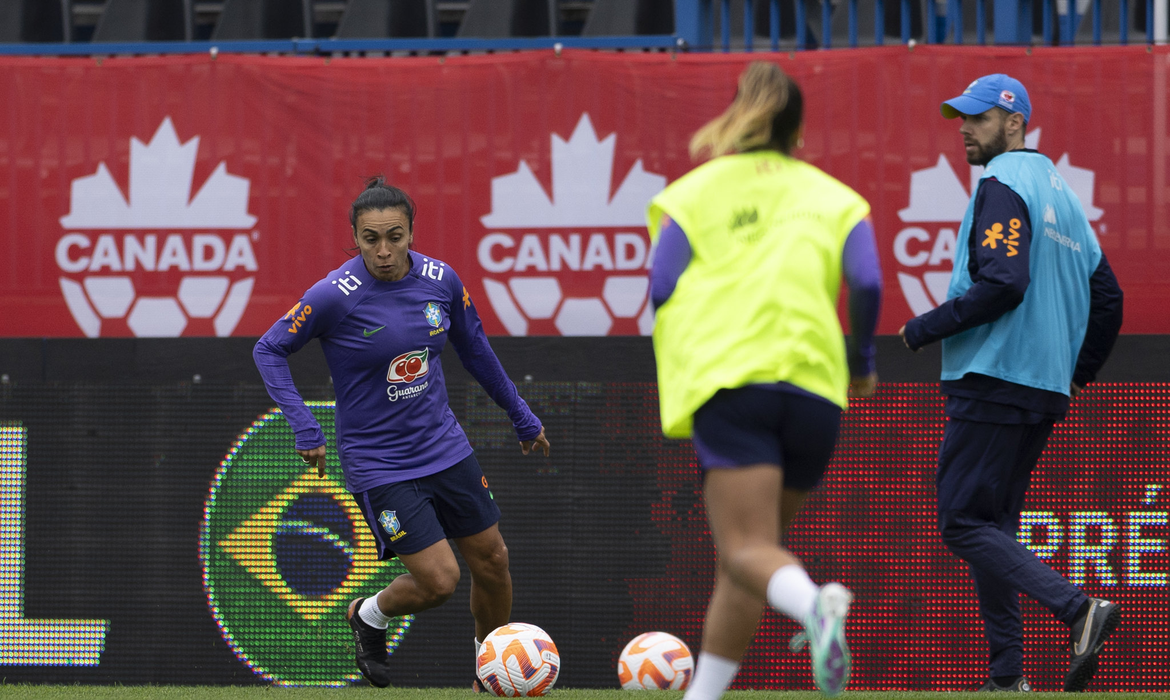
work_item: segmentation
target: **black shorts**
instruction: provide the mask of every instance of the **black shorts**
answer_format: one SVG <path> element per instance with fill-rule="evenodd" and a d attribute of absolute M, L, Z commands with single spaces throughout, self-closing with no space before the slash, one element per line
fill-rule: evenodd
<path fill-rule="evenodd" d="M 832 455 L 839 429 L 841 409 L 829 401 L 794 388 L 790 390 L 767 386 L 754 385 L 719 391 L 694 414 L 693 442 L 703 469 L 729 468 L 757 464 L 777 464 L 784 470 L 784 486 L 791 489 L 811 490 L 818 484 Z"/>
<path fill-rule="evenodd" d="M 473 452 L 467 458 L 440 472 L 417 479 L 375 487 L 367 491 L 353 494 L 377 542 L 379 560 L 402 554 L 414 554 L 444 539 L 469 536 L 484 531 L 500 520 L 500 512 Z"/>

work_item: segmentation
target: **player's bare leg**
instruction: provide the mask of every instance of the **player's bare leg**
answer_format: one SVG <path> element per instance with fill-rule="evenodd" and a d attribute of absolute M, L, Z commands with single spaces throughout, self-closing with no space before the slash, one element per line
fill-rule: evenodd
<path fill-rule="evenodd" d="M 436 607 L 446 601 L 454 591 L 460 577 L 458 564 L 448 543 L 442 540 L 415 554 L 398 555 L 409 573 L 398 576 L 375 597 L 351 601 L 347 611 L 347 620 L 354 633 L 356 666 L 373 686 L 384 687 L 389 684 L 389 660 L 386 645 L 386 630 L 392 618 Z"/>
<path fill-rule="evenodd" d="M 398 576 L 377 595 L 377 606 L 386 617 L 393 617 L 420 612 L 441 605 L 453 594 L 460 578 L 458 563 L 450 546 L 446 540 L 442 540 L 416 553 L 397 556 L 409 573 Z"/>
<path fill-rule="evenodd" d="M 772 570 L 796 560 L 780 548 L 780 497 L 783 473 L 776 465 L 755 465 L 734 469 L 711 469 L 706 472 L 704 495 L 708 518 L 718 557 L 717 577 L 704 626 L 702 646 L 695 674 L 687 690 L 686 700 L 713 700 L 720 697 L 733 680 L 744 652 L 756 630 L 761 616 L 768 580 Z"/>
<path fill-rule="evenodd" d="M 509 569 L 509 558 L 508 551 L 497 525 L 493 525 L 487 529 L 474 535 L 456 539 L 455 543 L 467 564 L 472 576 L 470 601 L 471 611 L 475 620 L 476 639 L 481 641 L 496 628 L 509 622 L 512 605 L 512 584 Z"/>
<path fill-rule="evenodd" d="M 731 469 L 711 469 L 707 471 L 704 492 L 708 518 L 722 571 L 741 588 L 762 603 L 766 598 L 768 582 L 773 572 L 786 565 L 799 564 L 798 559 L 780 546 L 781 495 L 783 482 L 783 472 L 778 466 L 759 464 Z"/>

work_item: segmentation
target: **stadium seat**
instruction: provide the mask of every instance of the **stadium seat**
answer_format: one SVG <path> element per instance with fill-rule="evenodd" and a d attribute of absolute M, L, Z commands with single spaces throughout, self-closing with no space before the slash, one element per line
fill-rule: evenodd
<path fill-rule="evenodd" d="M 833 48 L 849 46 L 849 21 L 847 4 L 842 0 L 832 3 L 830 29 Z M 872 46 L 875 42 L 875 4 L 870 0 L 859 0 L 857 8 L 858 46 Z M 805 0 L 806 24 L 809 34 L 806 43 L 806 48 L 815 48 L 821 45 L 822 27 L 822 6 L 820 0 Z M 753 17 L 756 48 L 765 48 L 770 34 L 770 2 L 766 0 L 755 0 Z M 897 0 L 885 0 L 884 43 L 895 44 L 901 40 L 901 3 Z M 796 0 L 779 0 L 781 39 L 789 47 L 795 40 Z M 739 51 L 743 46 L 743 22 L 744 0 L 730 0 L 730 35 L 732 48 Z M 911 37 L 919 41 L 923 38 L 923 17 L 931 0 L 911 0 Z M 721 15 L 716 1 L 714 16 L 714 42 L 717 48 L 721 41 Z M 974 8 L 974 1 L 964 3 Z"/>
<path fill-rule="evenodd" d="M 0 43 L 39 42 L 63 42 L 71 39 L 70 24 L 71 3 L 67 0 L 0 0 Z"/>
<path fill-rule="evenodd" d="M 348 0 L 337 30 L 336 38 L 435 37 L 435 17 L 434 0 Z"/>
<path fill-rule="evenodd" d="M 179 41 L 192 39 L 192 21 L 190 0 L 108 0 L 94 32 L 93 42 L 145 41 Z"/>
<path fill-rule="evenodd" d="M 673 4 L 670 0 L 593 0 L 592 8 L 582 30 L 582 36 L 613 36 L 636 35 L 673 34 L 675 30 Z"/>
<path fill-rule="evenodd" d="M 471 0 L 457 32 L 457 37 L 482 38 L 498 38 L 532 36 L 549 36 L 553 34 L 552 25 L 555 18 L 556 0 Z"/>
<path fill-rule="evenodd" d="M 211 36 L 211 40 L 248 40 L 304 38 L 311 37 L 311 0 L 225 0 L 219 20 Z"/>
<path fill-rule="evenodd" d="M 1120 40 L 1120 0 L 1102 0 L 1101 6 L 1102 44 L 1118 44 Z M 1128 39 L 1130 43 L 1145 43 L 1145 3 L 1140 0 L 1131 0 L 1128 4 Z M 1079 45 L 1091 45 L 1093 41 L 1093 22 L 1091 4 L 1082 0 L 1076 4 L 1080 18 L 1075 35 L 1075 43 Z M 1059 38 L 1062 34 L 1066 18 L 1064 14 L 1057 14 L 1055 18 L 1055 27 L 1054 36 Z M 1058 11 L 1064 9 L 1067 13 L 1067 2 L 1055 3 Z M 1040 34 L 1042 29 L 1036 26 L 1033 33 Z"/>

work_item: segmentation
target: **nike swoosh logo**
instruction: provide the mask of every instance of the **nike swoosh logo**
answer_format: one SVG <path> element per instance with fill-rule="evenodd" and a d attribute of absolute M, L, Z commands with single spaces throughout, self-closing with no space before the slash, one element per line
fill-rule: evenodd
<path fill-rule="evenodd" d="M 384 325 L 379 327 L 372 330 L 367 330 L 363 329 L 363 333 L 364 337 L 369 337 L 386 327 Z"/>

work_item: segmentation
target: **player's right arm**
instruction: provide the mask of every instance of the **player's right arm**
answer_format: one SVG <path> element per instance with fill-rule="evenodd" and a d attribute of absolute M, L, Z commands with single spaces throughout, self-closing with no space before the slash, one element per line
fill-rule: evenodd
<path fill-rule="evenodd" d="M 842 253 L 842 273 L 849 290 L 848 305 L 851 332 L 847 346 L 847 358 L 851 377 L 850 396 L 864 398 L 872 395 L 877 385 L 875 332 L 880 313 L 883 286 L 880 263 L 872 221 L 867 217 L 857 224 L 848 235 Z"/>
<path fill-rule="evenodd" d="M 318 476 L 324 476 L 326 442 L 323 431 L 294 384 L 287 360 L 288 355 L 299 350 L 313 338 L 323 335 L 333 324 L 331 317 L 336 315 L 336 301 L 328 296 L 329 288 L 318 284 L 306 292 L 302 299 L 270 328 L 254 346 L 253 357 L 270 396 L 281 409 L 295 436 L 295 448 L 306 462 L 318 467 Z"/>
<path fill-rule="evenodd" d="M 977 191 L 972 229 L 960 238 L 959 245 L 967 245 L 970 255 L 968 270 L 973 283 L 963 295 L 946 301 L 935 309 L 910 320 L 900 332 L 908 348 L 916 351 L 922 347 L 980 325 L 990 323 L 1020 305 L 1030 283 L 1029 260 L 1032 233 L 1027 205 L 1017 193 L 992 177 L 981 182 Z M 1000 240 L 1012 221 L 1018 222 L 1018 242 L 1011 248 Z"/>

